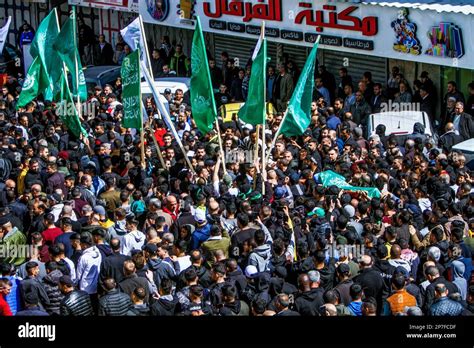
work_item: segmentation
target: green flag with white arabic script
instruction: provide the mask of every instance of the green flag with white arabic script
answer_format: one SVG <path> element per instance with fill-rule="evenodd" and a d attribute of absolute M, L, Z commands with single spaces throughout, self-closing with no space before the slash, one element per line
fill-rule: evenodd
<path fill-rule="evenodd" d="M 28 70 L 27 75 L 23 83 L 22 89 L 17 104 L 17 108 L 23 107 L 27 104 L 33 100 L 41 93 L 49 87 L 49 81 L 44 67 L 40 58 L 41 57 L 36 57 L 33 61 Z"/>
<path fill-rule="evenodd" d="M 267 41 L 263 38 L 257 44 L 254 54 L 255 59 L 253 61 L 251 69 L 251 74 L 249 84 L 248 98 L 243 107 L 239 111 L 238 115 L 241 120 L 247 123 L 254 125 L 264 124 L 266 116 L 265 86 L 266 82 L 267 50 Z"/>
<path fill-rule="evenodd" d="M 59 28 L 56 7 L 43 19 L 37 30 L 30 48 L 30 53 L 33 58 L 39 57 L 41 60 L 45 70 L 49 83 L 49 87 L 44 91 L 42 91 L 46 100 L 56 100 L 61 90 L 61 76 L 63 73 L 63 62 L 54 48 L 53 45 L 59 33 Z"/>
<path fill-rule="evenodd" d="M 137 49 L 124 58 L 121 69 L 122 83 L 122 100 L 124 111 L 123 126 L 126 128 L 134 128 L 138 130 L 142 129 L 141 87 L 140 68 L 140 49 Z"/>
<path fill-rule="evenodd" d="M 313 48 L 308 58 L 289 103 L 287 114 L 283 122 L 280 133 L 286 136 L 298 136 L 304 133 L 311 121 L 311 108 L 314 86 L 314 76 L 317 50 L 318 48 L 318 43 L 316 43 Z"/>
<path fill-rule="evenodd" d="M 77 97 L 78 92 L 81 101 L 87 101 L 87 87 L 77 46 L 77 40 L 75 30 L 75 11 L 73 10 L 70 16 L 62 27 L 60 32 L 55 41 L 53 46 L 57 53 L 65 63 L 71 75 L 72 80 L 71 89 L 73 96 Z"/>
<path fill-rule="evenodd" d="M 192 72 L 190 94 L 191 92 L 191 101 L 193 112 L 193 117 L 199 130 L 204 134 L 206 134 L 213 129 L 213 125 L 216 119 L 217 115 L 207 56 L 205 44 L 199 17 L 197 19 L 193 40 L 191 59 Z"/>
<path fill-rule="evenodd" d="M 64 74 L 61 77 L 61 85 L 60 102 L 57 107 L 56 112 L 67 127 L 70 132 L 79 138 L 81 134 L 87 137 L 87 133 L 82 126 L 77 109 L 72 97 L 68 84 L 68 82 Z"/>

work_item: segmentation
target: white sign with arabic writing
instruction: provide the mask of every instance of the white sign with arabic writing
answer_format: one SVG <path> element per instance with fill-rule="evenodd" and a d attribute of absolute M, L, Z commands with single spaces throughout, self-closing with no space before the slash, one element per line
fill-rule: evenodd
<path fill-rule="evenodd" d="M 470 35 L 474 30 L 474 22 L 469 15 L 450 13 L 440 13 L 415 9 L 410 9 L 410 22 L 416 24 L 416 34 L 420 42 L 422 53 L 418 55 L 394 50 L 393 46 L 400 38 L 400 33 L 390 24 L 398 18 L 400 9 L 375 5 L 369 5 L 312 0 L 204 0 L 200 1 L 180 0 L 162 0 L 169 9 L 169 14 L 165 20 L 156 20 L 144 1 L 140 1 L 140 12 L 145 22 L 176 27 L 193 29 L 194 22 L 183 18 L 179 9 L 189 5 L 194 14 L 200 16 L 204 31 L 249 38 L 257 39 L 261 22 L 265 21 L 268 40 L 311 47 L 318 33 L 324 36 L 320 44 L 322 48 L 368 55 L 474 69 L 474 36 Z M 437 35 L 443 36 L 446 32 L 445 38 L 435 43 Z"/>

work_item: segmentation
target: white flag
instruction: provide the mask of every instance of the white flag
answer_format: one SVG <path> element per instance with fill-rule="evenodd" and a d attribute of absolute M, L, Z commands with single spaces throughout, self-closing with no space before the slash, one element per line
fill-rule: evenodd
<path fill-rule="evenodd" d="M 3 51 L 3 50 L 5 43 L 6 42 L 10 24 L 11 22 L 11 16 L 9 16 L 7 22 L 4 27 L 0 28 L 0 55 Z"/>
<path fill-rule="evenodd" d="M 144 40 L 144 36 L 142 35 L 140 23 L 140 19 L 138 16 L 135 20 L 126 27 L 120 31 L 121 35 L 126 43 L 131 49 L 133 51 L 140 48 L 141 52 L 140 59 L 147 68 L 151 70 L 151 66 L 148 60 L 148 56 L 146 52 L 146 47 Z"/>

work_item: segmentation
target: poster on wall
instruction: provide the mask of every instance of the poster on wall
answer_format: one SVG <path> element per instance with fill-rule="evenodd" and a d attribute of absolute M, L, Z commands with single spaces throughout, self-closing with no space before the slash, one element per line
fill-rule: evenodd
<path fill-rule="evenodd" d="M 70 0 L 67 2 L 71 5 L 83 6 L 88 7 L 92 7 L 107 10 L 114 10 L 119 11 L 134 12 L 138 13 L 139 9 L 139 0 Z"/>
<path fill-rule="evenodd" d="M 315 41 L 318 35 L 321 35 L 321 48 L 367 55 L 406 60 L 416 60 L 422 63 L 428 63 L 474 69 L 474 35 L 462 38 L 461 32 L 474 32 L 474 22 L 470 16 L 459 13 L 439 13 L 435 11 L 399 8 L 365 4 L 342 3 L 326 0 L 174 0 L 139 0 L 139 10 L 145 22 L 161 25 L 193 30 L 195 25 L 194 16 L 200 16 L 203 30 L 207 32 L 257 39 L 260 34 L 260 27 L 263 20 L 266 24 L 265 29 L 268 40 L 277 42 L 310 47 Z M 433 33 L 431 38 L 428 33 Z"/>
<path fill-rule="evenodd" d="M 393 48 L 395 51 L 400 52 L 416 55 L 421 54 L 421 46 L 419 41 L 416 36 L 417 29 L 416 24 L 409 21 L 408 16 L 408 9 L 400 9 L 398 13 L 397 19 L 391 22 L 391 26 L 395 32 L 396 38 Z"/>

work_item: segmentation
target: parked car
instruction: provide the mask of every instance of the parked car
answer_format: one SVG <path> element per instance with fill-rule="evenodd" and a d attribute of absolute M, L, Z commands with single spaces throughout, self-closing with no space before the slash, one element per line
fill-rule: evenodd
<path fill-rule="evenodd" d="M 367 132 L 369 136 L 376 133 L 376 127 L 380 124 L 385 125 L 386 129 L 385 135 L 394 135 L 397 139 L 399 144 L 403 144 L 406 139 L 413 131 L 415 123 L 419 123 L 423 125 L 425 129 L 425 134 L 433 138 L 437 142 L 437 135 L 427 113 L 419 111 L 402 111 L 398 112 L 386 112 L 371 114 L 368 119 Z"/>
<path fill-rule="evenodd" d="M 93 90 L 95 86 L 100 86 L 98 87 L 104 88 L 105 85 L 109 84 L 113 85 L 121 73 L 121 66 L 115 66 L 111 65 L 109 66 L 88 66 L 83 68 L 83 70 L 87 86 L 88 91 Z"/>
<path fill-rule="evenodd" d="M 6 42 L 0 56 L 0 74 L 4 74 L 8 71 L 11 75 L 15 75 L 19 73 L 23 73 L 22 66 L 22 58 L 21 60 L 22 55 L 18 49 L 14 46 Z"/>
<path fill-rule="evenodd" d="M 474 138 L 462 142 L 457 144 L 452 147 L 452 151 L 460 152 L 465 156 L 466 160 L 466 165 L 470 170 L 474 170 Z"/>

